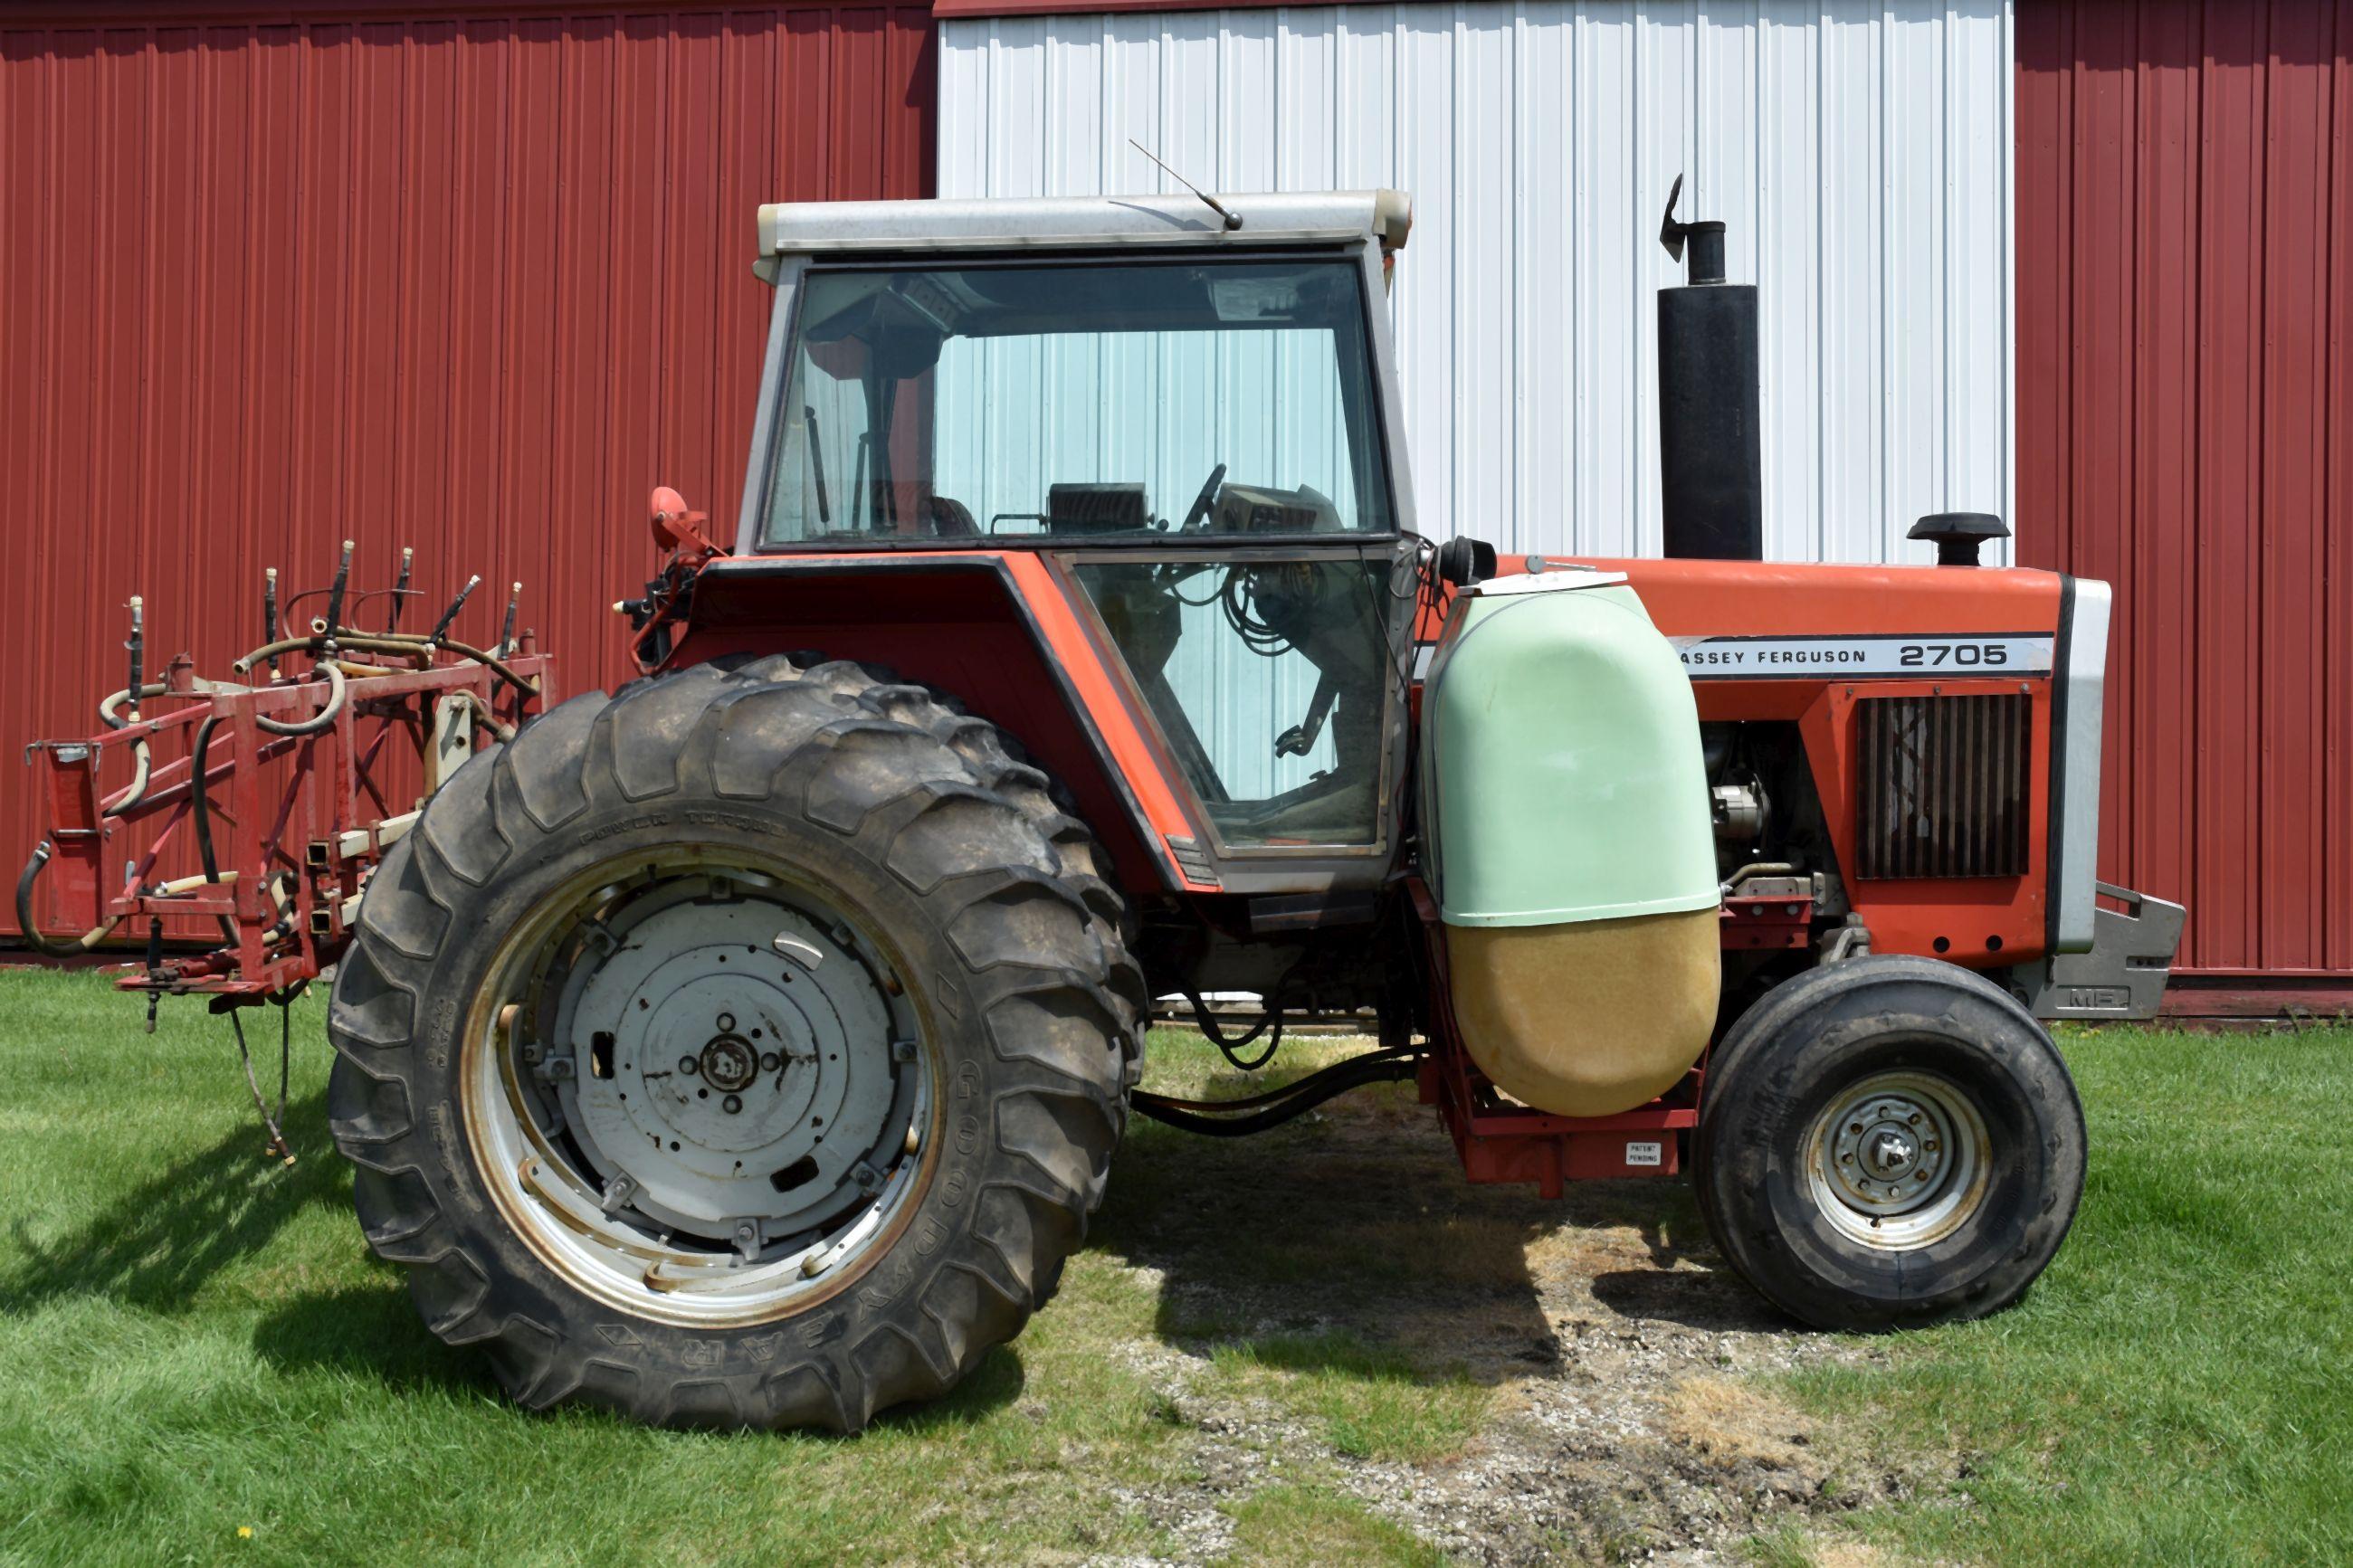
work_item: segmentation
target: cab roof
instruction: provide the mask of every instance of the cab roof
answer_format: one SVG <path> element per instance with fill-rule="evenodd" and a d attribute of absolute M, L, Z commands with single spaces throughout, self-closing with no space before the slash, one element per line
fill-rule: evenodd
<path fill-rule="evenodd" d="M 786 255 L 1068 248 L 1103 247 L 1376 241 L 1387 251 L 1403 247 L 1412 222 L 1410 197 L 1391 189 L 1331 193 L 1217 195 L 1218 204 L 1241 221 L 1231 228 L 1196 195 L 766 204 L 758 208 L 760 261 Z"/>

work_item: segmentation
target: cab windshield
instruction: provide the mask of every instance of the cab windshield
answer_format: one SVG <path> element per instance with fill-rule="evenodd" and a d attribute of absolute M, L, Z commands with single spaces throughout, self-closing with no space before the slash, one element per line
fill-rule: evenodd
<path fill-rule="evenodd" d="M 1391 533 L 1397 530 L 1378 431 L 1361 271 L 1347 259 L 1262 258 L 810 270 L 802 279 L 761 510 L 763 545 L 858 545 L 964 540 L 1110 542 L 1212 535 L 1265 540 Z"/>

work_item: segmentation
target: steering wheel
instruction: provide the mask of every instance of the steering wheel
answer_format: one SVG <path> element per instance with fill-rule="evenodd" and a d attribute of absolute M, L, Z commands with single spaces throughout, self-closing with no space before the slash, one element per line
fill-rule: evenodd
<path fill-rule="evenodd" d="M 1219 487 L 1228 469 L 1227 463 L 1219 462 L 1213 469 L 1188 510 L 1179 531 L 1189 533 L 1207 519 L 1215 503 Z"/>

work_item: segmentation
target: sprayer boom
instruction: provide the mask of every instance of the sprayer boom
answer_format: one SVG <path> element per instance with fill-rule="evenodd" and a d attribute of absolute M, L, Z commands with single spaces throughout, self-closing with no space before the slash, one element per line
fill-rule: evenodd
<path fill-rule="evenodd" d="M 487 737 L 506 738 L 546 701 L 549 661 L 509 630 L 496 649 L 472 647 L 447 635 L 463 595 L 430 634 L 397 632 L 397 607 L 409 594 L 406 566 L 386 630 L 346 625 L 351 551 L 346 543 L 323 616 L 295 635 L 280 635 L 275 571 L 265 590 L 266 643 L 232 665 L 234 680 L 201 679 L 186 655 L 172 659 L 153 683 L 144 680 L 145 613 L 133 599 L 130 684 L 99 705 L 104 729 L 84 740 L 37 742 L 26 753 L 41 769 L 48 829 L 17 880 L 16 917 L 28 942 L 54 958 L 96 953 L 126 924 L 145 939 L 143 965 L 117 980 L 121 988 L 159 994 L 211 994 L 230 1005 L 286 995 L 338 959 L 367 879 L 431 795 Z"/>

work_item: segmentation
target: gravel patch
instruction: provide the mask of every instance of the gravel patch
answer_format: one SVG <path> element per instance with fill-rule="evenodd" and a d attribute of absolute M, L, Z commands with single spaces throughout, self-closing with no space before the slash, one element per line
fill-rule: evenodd
<path fill-rule="evenodd" d="M 1867 1434 L 1827 1426 L 1776 1397 L 1774 1376 L 1813 1363 L 1886 1354 L 1884 1349 L 1804 1331 L 1757 1299 L 1715 1256 L 1680 1182 L 1587 1184 L 1547 1204 L 1530 1189 L 1471 1186 L 1432 1115 L 1400 1093 L 1341 1103 L 1299 1130 L 1228 1143 L 1168 1135 L 1137 1141 L 1121 1158 L 1145 1167 L 1140 1177 L 1115 1166 L 1104 1246 L 1160 1296 L 1159 1338 L 1121 1347 L 1188 1443 L 1186 1482 L 1117 1499 L 1166 1531 L 1168 1563 L 1209 1563 L 1234 1547 L 1229 1510 L 1269 1483 L 1303 1480 L 1339 1489 L 1460 1561 L 1487 1565 L 1590 1560 L 1698 1565 L 1732 1560 L 1748 1537 L 1932 1489 L 1945 1492 L 1958 1465 L 1873 1451 Z M 1374 1459 L 1335 1448 L 1313 1418 L 1274 1398 L 1235 1395 L 1210 1361 L 1219 1345 L 1327 1334 L 1404 1353 L 1417 1368 L 1489 1388 L 1489 1415 L 1461 1451 L 1424 1463 Z M 1122 1203 L 1123 1176 L 1143 1192 Z"/>

